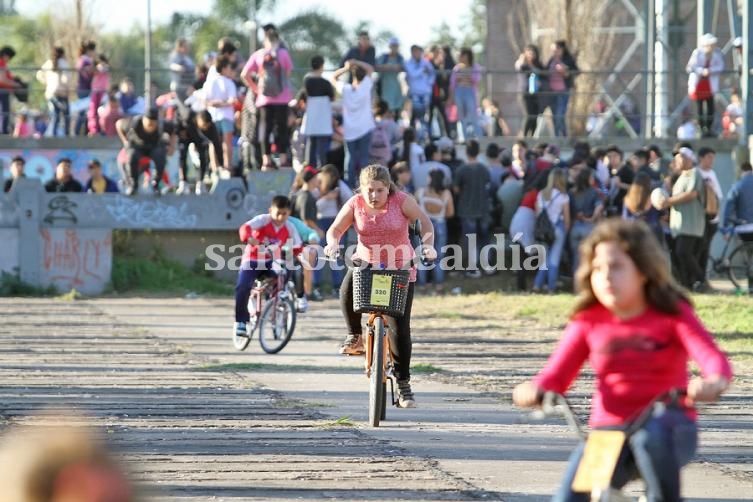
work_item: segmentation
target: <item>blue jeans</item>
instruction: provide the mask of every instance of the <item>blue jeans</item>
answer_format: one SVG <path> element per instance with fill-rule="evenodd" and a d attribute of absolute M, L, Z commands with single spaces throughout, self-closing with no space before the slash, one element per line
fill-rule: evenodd
<path fill-rule="evenodd" d="M 594 223 L 576 220 L 570 229 L 569 236 L 571 255 L 572 270 L 573 278 L 579 265 L 579 260 L 580 258 L 578 250 L 580 243 L 585 237 L 589 235 L 594 227 Z"/>
<path fill-rule="evenodd" d="M 476 217 L 461 217 L 461 228 L 464 244 L 464 248 L 468 256 L 467 270 L 478 270 L 478 264 L 481 254 L 481 248 L 488 243 L 490 220 L 490 216 Z M 475 249 L 471 249 L 471 245 L 469 235 L 476 235 Z"/>
<path fill-rule="evenodd" d="M 351 187 L 358 186 L 358 178 L 361 169 L 367 166 L 369 162 L 369 151 L 372 131 L 370 131 L 358 139 L 346 142 L 345 157 L 345 163 L 347 167 L 347 180 Z"/>
<path fill-rule="evenodd" d="M 68 97 L 54 96 L 48 100 L 49 109 L 52 115 L 52 136 L 56 137 L 61 135 L 59 131 L 61 124 L 63 127 L 63 136 L 67 137 L 70 133 L 70 121 L 69 102 Z"/>
<path fill-rule="evenodd" d="M 249 322 L 250 318 L 250 314 L 248 310 L 248 303 L 251 291 L 255 281 L 261 274 L 276 274 L 272 270 L 272 261 L 265 261 L 262 268 L 260 262 L 244 262 L 240 268 L 235 290 L 235 322 Z"/>
<path fill-rule="evenodd" d="M 443 284 L 445 271 L 441 267 L 441 261 L 443 257 L 442 248 L 446 246 L 447 242 L 447 227 L 446 220 L 431 218 L 434 230 L 434 247 L 437 252 L 437 258 L 431 271 L 418 269 L 418 283 L 421 285 L 427 284 L 430 272 L 432 274 L 434 286 Z"/>
<path fill-rule="evenodd" d="M 430 108 L 431 96 L 430 94 L 410 94 L 412 108 L 411 115 L 411 126 L 416 128 L 417 139 L 421 140 L 429 134 L 429 126 L 427 114 Z"/>
<path fill-rule="evenodd" d="M 566 116 L 569 98 L 569 91 L 557 92 L 551 94 L 551 101 L 550 105 L 553 117 L 555 136 L 567 136 L 566 127 Z"/>
<path fill-rule="evenodd" d="M 88 131 L 88 125 L 87 108 L 78 113 L 75 124 L 74 129 L 74 135 L 81 135 L 86 136 Z M 78 90 L 76 91 L 78 99 L 82 99 L 90 96 L 91 92 L 90 90 Z"/>
<path fill-rule="evenodd" d="M 305 153 L 306 163 L 315 167 L 323 166 L 326 162 L 327 152 L 328 152 L 331 140 L 331 136 L 308 136 L 306 143 L 306 148 Z"/>
<path fill-rule="evenodd" d="M 652 418 L 639 430 L 628 439 L 619 457 L 612 480 L 611 486 L 619 489 L 638 476 L 643 479 L 646 486 L 646 497 L 649 502 L 680 502 L 680 469 L 694 457 L 697 446 L 697 425 L 681 410 L 669 407 L 660 414 Z M 581 442 L 572 454 L 560 489 L 553 498 L 552 502 L 589 502 L 590 494 L 573 492 L 570 488 L 583 452 L 585 444 Z"/>
<path fill-rule="evenodd" d="M 464 87 L 456 87 L 454 93 L 458 116 L 462 126 L 464 138 L 469 139 L 481 136 L 481 130 L 478 121 L 478 113 L 476 99 L 476 94 L 474 89 L 470 87 Z"/>
<path fill-rule="evenodd" d="M 344 268 L 330 267 L 331 269 L 332 285 L 334 290 L 339 290 L 341 284 L 345 273 Z M 335 219 L 333 216 L 328 218 L 320 218 L 317 220 L 317 224 L 322 231 L 326 234 L 327 230 L 331 227 Z M 322 269 L 316 267 L 313 272 L 313 286 L 318 288 L 321 284 L 322 273 Z M 326 245 L 326 239 L 322 239 L 321 243 L 322 247 Z"/>
<path fill-rule="evenodd" d="M 559 272 L 560 261 L 566 237 L 564 223 L 561 219 L 554 225 L 555 231 L 555 240 L 551 245 L 546 247 L 546 269 L 540 268 L 537 272 L 534 281 L 534 288 L 541 289 L 546 281 L 548 289 L 550 292 L 555 290 Z"/>

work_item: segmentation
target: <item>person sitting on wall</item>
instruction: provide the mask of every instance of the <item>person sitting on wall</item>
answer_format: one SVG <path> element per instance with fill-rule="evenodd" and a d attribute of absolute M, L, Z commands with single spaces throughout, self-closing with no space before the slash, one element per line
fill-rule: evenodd
<path fill-rule="evenodd" d="M 104 193 L 118 193 L 119 190 L 116 182 L 103 174 L 102 166 L 99 160 L 93 158 L 87 165 L 90 175 L 90 177 L 85 186 L 84 191 L 88 193 L 95 193 L 99 194 Z"/>
<path fill-rule="evenodd" d="M 25 161 L 23 157 L 17 156 L 11 160 L 10 169 L 11 178 L 5 180 L 4 185 L 4 192 L 9 192 L 11 189 L 16 179 L 25 177 L 24 169 L 25 165 Z"/>
<path fill-rule="evenodd" d="M 143 115 L 134 117 L 132 119 L 124 118 L 117 121 L 116 125 L 118 133 L 126 150 L 130 173 L 126 172 L 126 195 L 134 195 L 138 189 L 138 180 L 140 172 L 140 161 L 145 157 L 149 158 L 154 162 L 156 174 L 152 179 L 151 185 L 152 191 L 156 194 L 160 193 L 160 186 L 167 160 L 167 156 L 172 155 L 175 148 L 176 139 L 173 123 L 159 121 L 159 110 L 155 107 L 150 107 Z"/>
<path fill-rule="evenodd" d="M 46 192 L 82 192 L 83 190 L 81 183 L 73 178 L 71 171 L 72 161 L 68 158 L 60 158 L 56 167 L 55 177 L 44 185 Z"/>

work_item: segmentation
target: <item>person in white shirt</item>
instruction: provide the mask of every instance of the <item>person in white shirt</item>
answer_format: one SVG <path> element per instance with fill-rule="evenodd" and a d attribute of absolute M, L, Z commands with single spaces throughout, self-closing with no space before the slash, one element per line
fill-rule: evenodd
<path fill-rule="evenodd" d="M 54 47 L 50 59 L 46 61 L 36 75 L 37 80 L 45 85 L 45 98 L 47 99 L 52 116 L 51 131 L 53 136 L 61 135 L 59 131 L 61 124 L 63 127 L 62 136 L 69 137 L 70 127 L 70 117 L 68 96 L 70 91 L 69 80 L 70 65 L 65 58 L 65 53 L 63 47 Z"/>
<path fill-rule="evenodd" d="M 222 138 L 222 161 L 223 167 L 229 174 L 232 161 L 233 148 L 232 144 L 234 129 L 234 106 L 237 101 L 237 88 L 234 82 L 235 70 L 234 64 L 227 58 L 221 58 L 217 60 L 216 67 L 218 73 L 217 77 L 205 84 L 204 89 L 206 104 L 214 122 Z"/>
<path fill-rule="evenodd" d="M 335 71 L 331 78 L 333 83 L 342 97 L 343 133 L 346 144 L 345 158 L 347 181 L 353 188 L 356 183 L 361 169 L 367 166 L 369 161 L 369 153 L 371 137 L 375 124 L 371 103 L 373 84 L 372 75 L 374 70 L 373 66 L 358 60 L 352 59 L 347 61 L 343 67 Z M 339 80 L 345 73 L 350 73 L 352 77 L 352 83 L 346 83 Z"/>
<path fill-rule="evenodd" d="M 705 184 L 710 185 L 717 197 L 719 211 L 715 214 L 706 214 L 706 220 L 702 246 L 698 257 L 700 266 L 702 271 L 706 272 L 711 243 L 713 238 L 717 231 L 719 224 L 719 214 L 723 205 L 723 193 L 717 176 L 714 170 L 715 152 L 712 148 L 704 146 L 698 150 L 698 162 L 699 172 Z M 701 287 L 709 287 L 705 282 Z"/>

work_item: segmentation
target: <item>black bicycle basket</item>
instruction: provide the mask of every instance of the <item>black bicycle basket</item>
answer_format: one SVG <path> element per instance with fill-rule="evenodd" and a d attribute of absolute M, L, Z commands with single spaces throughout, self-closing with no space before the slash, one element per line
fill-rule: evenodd
<path fill-rule="evenodd" d="M 356 313 L 363 313 L 378 312 L 392 316 L 402 316 L 405 310 L 409 284 L 410 270 L 394 270 L 374 269 L 370 267 L 354 268 L 353 273 L 353 308 Z"/>

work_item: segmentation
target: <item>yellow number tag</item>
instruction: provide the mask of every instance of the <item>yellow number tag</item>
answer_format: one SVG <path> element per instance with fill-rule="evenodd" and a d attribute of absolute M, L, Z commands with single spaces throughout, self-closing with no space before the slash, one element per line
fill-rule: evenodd
<path fill-rule="evenodd" d="M 584 453 L 579 464 L 578 469 L 572 483 L 571 487 L 574 492 L 580 492 L 591 493 L 594 488 L 604 489 L 609 487 L 620 454 L 626 439 L 623 431 L 598 430 L 590 432 L 585 446 Z"/>
<path fill-rule="evenodd" d="M 370 303 L 373 305 L 384 306 L 390 306 L 390 293 L 393 279 L 391 276 L 381 275 L 373 275 L 372 279 Z"/>

